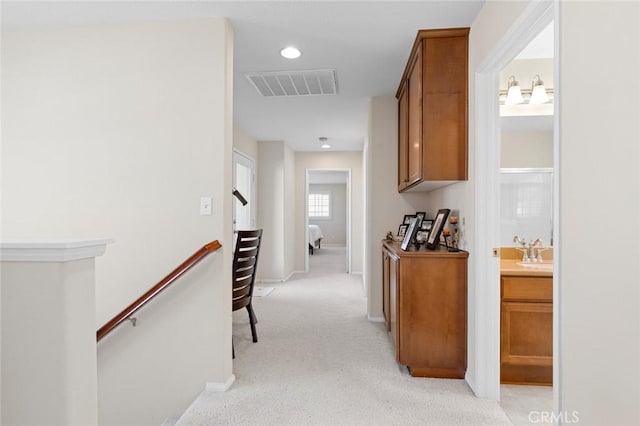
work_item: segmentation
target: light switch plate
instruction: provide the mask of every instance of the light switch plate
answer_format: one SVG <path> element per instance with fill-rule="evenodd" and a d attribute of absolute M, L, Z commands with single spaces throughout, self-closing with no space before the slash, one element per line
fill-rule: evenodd
<path fill-rule="evenodd" d="M 200 215 L 211 215 L 212 213 L 212 198 L 210 197 L 201 197 L 200 200 Z"/>

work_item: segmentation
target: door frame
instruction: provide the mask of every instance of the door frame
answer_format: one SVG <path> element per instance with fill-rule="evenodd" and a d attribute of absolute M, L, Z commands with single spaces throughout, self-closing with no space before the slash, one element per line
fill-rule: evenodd
<path fill-rule="evenodd" d="M 232 157 L 232 185 L 235 187 L 236 172 L 235 174 L 236 166 L 236 155 L 246 160 L 251 164 L 251 169 L 252 175 L 250 184 L 251 186 L 251 193 L 248 202 L 251 207 L 250 217 L 251 223 L 251 227 L 255 229 L 256 223 L 256 176 L 256 163 L 254 158 L 235 148 L 234 147 Z M 235 198 L 232 197 L 232 222 L 233 229 L 235 232 L 236 208 Z"/>
<path fill-rule="evenodd" d="M 558 240 L 559 219 L 557 210 L 558 202 L 559 161 L 558 120 L 559 91 L 557 87 L 559 82 L 559 54 L 558 7 L 555 1 L 535 1 L 528 4 L 523 12 L 475 70 L 475 138 L 477 147 L 475 158 L 476 177 L 475 184 L 475 224 L 476 240 L 474 248 L 477 255 L 475 266 L 476 286 L 474 304 L 475 345 L 475 382 L 466 379 L 478 397 L 500 400 L 500 259 L 493 256 L 492 248 L 500 246 L 500 219 L 499 215 L 500 191 L 499 183 L 500 155 L 499 88 L 499 73 L 516 55 L 553 20 L 555 25 L 554 44 L 554 135 L 554 215 L 553 223 L 554 251 L 553 375 L 554 404 L 557 411 L 559 400 L 559 311 L 558 287 L 557 283 L 559 259 Z"/>
<path fill-rule="evenodd" d="M 304 236 L 305 242 L 304 247 L 305 253 L 304 258 L 305 272 L 309 273 L 309 253 L 308 249 L 309 241 L 308 233 L 309 217 L 308 206 L 309 184 L 310 173 L 317 172 L 325 172 L 329 171 L 342 172 L 347 172 L 347 184 L 346 192 L 347 196 L 346 205 L 346 222 L 347 266 L 347 273 L 351 274 L 352 270 L 352 240 L 351 236 L 352 232 L 351 216 L 352 206 L 352 196 L 351 192 L 352 188 L 352 174 L 350 168 L 315 168 L 313 169 L 306 169 L 305 176 L 305 197 L 304 201 L 305 221 Z"/>

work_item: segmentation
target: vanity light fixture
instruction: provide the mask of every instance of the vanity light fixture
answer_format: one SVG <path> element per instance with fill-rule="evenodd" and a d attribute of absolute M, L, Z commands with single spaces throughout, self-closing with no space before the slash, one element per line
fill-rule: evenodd
<path fill-rule="evenodd" d="M 534 79 L 532 83 L 532 91 L 531 96 L 529 102 L 531 104 L 541 104 L 546 103 L 549 99 L 545 89 L 544 84 L 539 75 L 535 75 Z"/>
<path fill-rule="evenodd" d="M 524 101 L 519 83 L 515 78 L 515 76 L 511 75 L 508 80 L 508 88 L 507 95 L 505 103 L 507 105 L 513 105 L 521 103 Z"/>
<path fill-rule="evenodd" d="M 301 51 L 295 47 L 291 46 L 290 46 L 283 48 L 280 52 L 281 56 L 288 59 L 295 59 L 300 57 L 301 55 Z"/>
<path fill-rule="evenodd" d="M 323 143 L 320 148 L 327 149 L 331 148 L 331 144 L 330 146 L 327 142 L 328 138 L 326 137 L 319 137 L 319 141 Z"/>

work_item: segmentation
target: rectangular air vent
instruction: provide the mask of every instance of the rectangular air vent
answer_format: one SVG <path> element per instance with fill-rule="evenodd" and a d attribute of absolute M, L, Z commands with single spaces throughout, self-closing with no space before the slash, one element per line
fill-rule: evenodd
<path fill-rule="evenodd" d="M 338 90 L 335 70 L 305 70 L 301 71 L 286 71 L 266 72 L 246 73 L 245 75 L 250 82 L 262 96 L 268 97 L 279 96 L 300 96 L 323 95 L 336 95 Z"/>

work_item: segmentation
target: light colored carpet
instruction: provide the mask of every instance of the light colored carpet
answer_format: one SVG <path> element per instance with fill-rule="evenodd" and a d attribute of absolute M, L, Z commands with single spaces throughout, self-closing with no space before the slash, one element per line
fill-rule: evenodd
<path fill-rule="evenodd" d="M 274 287 L 264 287 L 254 286 L 253 291 L 253 297 L 265 297 L 269 295 L 274 289 Z"/>
<path fill-rule="evenodd" d="M 346 247 L 322 246 L 322 248 L 314 251 L 314 255 L 309 255 L 309 269 L 311 273 L 319 272 L 324 274 L 337 273 L 346 273 L 347 271 Z"/>
<path fill-rule="evenodd" d="M 257 329 L 259 343 L 252 343 L 248 317 L 244 310 L 234 312 L 234 340 L 236 355 L 234 362 L 235 383 L 227 392 L 203 392 L 178 421 L 176 425 L 475 425 L 511 425 L 510 421 L 496 402 L 476 398 L 463 380 L 413 378 L 395 362 L 393 347 L 382 323 L 370 323 L 366 317 L 366 304 L 360 277 L 347 274 L 318 272 L 294 276 L 289 282 L 274 285 L 277 290 L 268 297 L 255 299 L 253 303 L 258 320 Z"/>

